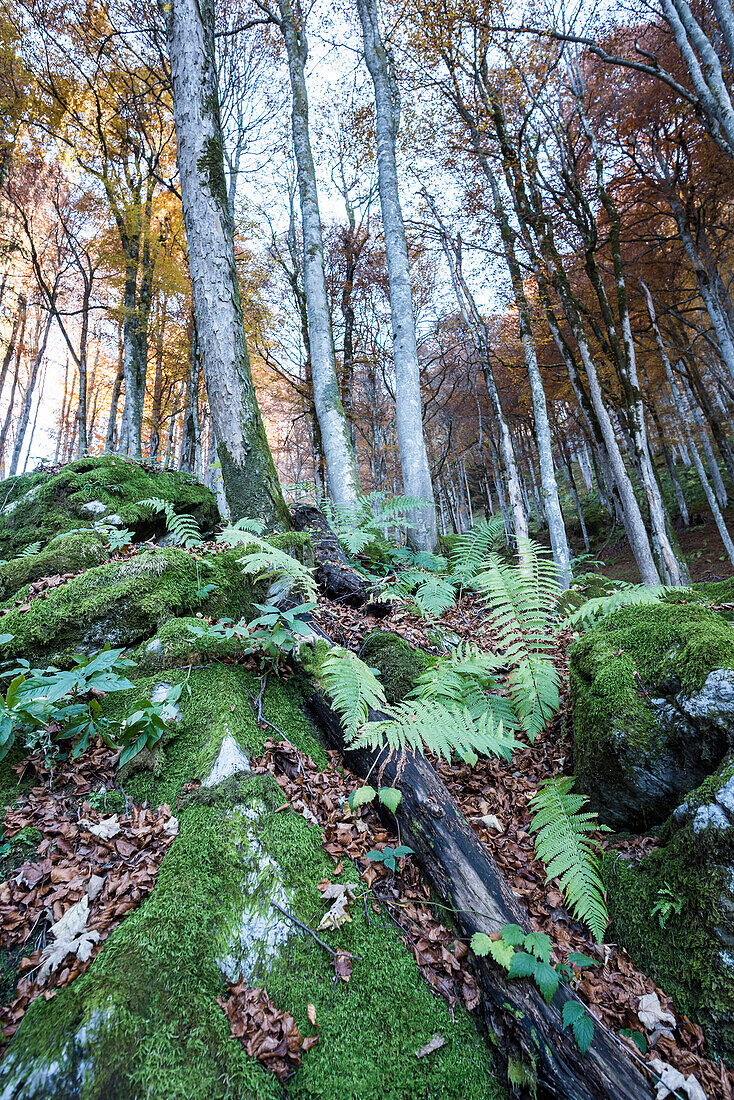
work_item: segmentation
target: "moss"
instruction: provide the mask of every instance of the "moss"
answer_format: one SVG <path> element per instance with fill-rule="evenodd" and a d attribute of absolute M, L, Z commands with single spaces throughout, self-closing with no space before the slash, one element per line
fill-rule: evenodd
<path fill-rule="evenodd" d="M 152 1095 L 165 1100 L 269 1100 L 283 1094 L 276 1080 L 245 1055 L 216 1000 L 225 989 L 215 961 L 225 952 L 242 907 L 242 819 L 230 813 L 232 806 L 257 799 L 265 810 L 254 826 L 257 838 L 282 870 L 295 916 L 314 928 L 325 910 L 317 884 L 333 871 L 333 863 L 322 848 L 322 832 L 295 813 L 275 812 L 283 797 L 271 776 L 231 778 L 216 789 L 193 791 L 178 803 L 180 834 L 165 857 L 152 895 L 117 928 L 88 972 L 47 1002 L 40 998 L 32 1005 L 0 1068 L 0 1089 L 6 1073 L 41 1082 L 34 1096 L 65 1097 L 78 1080 L 82 1057 L 91 1058 L 95 1070 L 84 1077 L 79 1100 L 142 1100 Z M 355 903 L 350 925 L 325 935 L 333 946 L 358 955 L 350 983 L 334 985 L 331 957 L 307 935 L 295 932 L 278 956 L 254 981 L 267 980 L 267 991 L 281 1010 L 292 1012 L 304 1035 L 315 1033 L 306 1016 L 309 1003 L 315 1005 L 320 1039 L 288 1082 L 288 1095 L 301 1100 L 338 1096 L 344 1100 L 378 1096 L 391 1100 L 490 1100 L 505 1093 L 493 1078 L 490 1048 L 465 1010 L 450 1011 L 420 978 L 411 953 L 382 921 Z M 213 747 L 212 716 L 221 723 L 231 704 L 233 677 L 242 676 L 238 689 L 245 688 L 247 674 L 236 668 L 218 666 L 191 672 L 192 693 L 180 730 L 167 747 L 163 777 L 148 786 L 146 777 L 134 776 L 127 789 L 137 798 L 173 799 L 181 777 L 197 772 L 202 752 Z M 274 681 L 265 694 L 265 712 L 303 750 L 316 752 L 311 727 L 299 709 L 297 686 Z M 414 1054 L 438 1031 L 447 1046 L 420 1061 Z M 243 719 L 239 740 L 263 735 L 236 705 L 230 720 Z M 68 1070 L 52 1091 L 42 1072 L 56 1060 Z M 357 871 L 349 861 L 340 879 L 357 883 Z M 86 1029 L 87 1050 L 69 1040 Z M 140 680 L 135 691 L 148 690 L 154 680 Z"/>
<path fill-rule="evenodd" d="M 277 1081 L 244 1053 L 216 999 L 224 993 L 224 983 L 215 959 L 224 952 L 241 904 L 241 877 L 236 821 L 224 818 L 216 808 L 192 806 L 180 812 L 180 835 L 164 859 L 152 896 L 117 928 L 88 971 L 49 1002 L 35 1000 L 10 1046 L 2 1070 L 11 1074 L 17 1058 L 32 1069 L 32 1077 L 39 1077 L 55 1059 L 65 1068 L 67 1079 L 30 1095 L 67 1096 L 69 1081 L 77 1081 L 82 1057 L 92 1060 L 95 1072 L 84 1074 L 80 1100 L 135 1100 L 155 1096 L 162 1100 L 275 1099 L 283 1094 Z M 89 1049 L 69 1041 L 85 1027 Z"/>
<path fill-rule="evenodd" d="M 619 741 L 624 740 L 633 754 L 655 749 L 656 744 L 663 735 L 646 695 L 692 693 L 701 688 L 711 670 L 722 667 L 734 668 L 734 634 L 730 626 L 709 610 L 694 605 L 662 604 L 620 609 L 584 635 L 572 648 L 570 658 L 570 681 L 574 711 L 576 770 L 583 786 L 609 768 L 616 769 L 619 764 Z"/>
<path fill-rule="evenodd" d="M 171 618 L 161 626 L 154 637 L 142 643 L 130 656 L 142 671 L 173 668 L 191 664 L 197 665 L 211 661 L 238 657 L 243 651 L 242 643 L 236 639 L 224 639 L 206 636 L 196 636 L 189 628 L 202 629 L 202 619 L 192 616 Z"/>
<path fill-rule="evenodd" d="M 178 471 L 147 469 L 141 464 L 114 454 L 80 459 L 65 466 L 57 474 L 39 473 L 9 480 L 4 485 L 0 555 L 7 558 L 16 555 L 29 544 L 39 540 L 44 544 L 55 535 L 86 525 L 91 527 L 97 516 L 90 516 L 82 506 L 94 500 L 101 501 L 142 538 L 156 532 L 161 517 L 151 518 L 150 513 L 138 505 L 141 500 L 158 497 L 171 501 L 178 510 L 192 513 L 204 531 L 212 528 L 219 522 L 219 514 L 213 494 L 189 475 Z"/>
<path fill-rule="evenodd" d="M 83 530 L 60 535 L 53 539 L 45 549 L 36 554 L 13 559 L 0 565 L 0 599 L 6 599 L 22 587 L 44 577 L 68 573 L 75 573 L 100 564 L 108 558 L 102 538 L 95 531 Z"/>
<path fill-rule="evenodd" d="M 727 958 L 718 935 L 721 926 L 730 923 L 731 915 L 723 909 L 731 883 L 731 840 L 727 831 L 710 828 L 697 835 L 688 827 L 668 829 L 673 834 L 666 845 L 635 864 L 612 852 L 605 853 L 602 864 L 611 922 L 606 938 L 624 945 L 638 967 L 656 981 L 673 999 L 678 1011 L 702 1023 L 713 1048 L 730 1059 L 734 1058 L 734 957 Z M 676 900 L 681 912 L 671 911 L 662 927 L 658 915 L 652 915 L 656 904 L 667 897 Z"/>
<path fill-rule="evenodd" d="M 3 631 L 13 635 L 13 640 L 4 649 L 9 654 L 30 657 L 41 654 L 59 654 L 100 647 L 108 641 L 113 645 L 129 645 L 154 632 L 160 623 L 173 616 L 202 603 L 197 595 L 198 581 L 195 559 L 180 550 L 169 548 L 145 552 L 127 561 L 110 563 L 88 570 L 62 586 L 49 592 L 45 599 L 34 599 L 27 611 L 12 610 L 2 619 Z M 22 589 L 18 600 L 27 593 Z"/>
<path fill-rule="evenodd" d="M 266 541 L 277 548 L 289 554 L 307 566 L 313 567 L 315 563 L 313 544 L 312 539 L 308 532 L 303 531 L 299 532 L 291 531 L 290 532 L 278 533 L 268 536 Z"/>
<path fill-rule="evenodd" d="M 474 1021 L 461 1007 L 452 1014 L 420 978 L 411 954 L 384 921 L 372 913 L 368 924 L 362 903 L 352 904 L 352 922 L 326 935 L 331 946 L 358 955 L 349 984 L 334 984 L 332 959 L 308 936 L 294 936 L 283 950 L 280 960 L 267 977 L 267 988 L 275 1003 L 291 1012 L 305 1035 L 315 1033 L 306 1016 L 309 1002 L 315 1006 L 320 1039 L 288 1084 L 288 1096 L 302 1100 L 339 1096 L 345 1100 L 379 1096 L 385 1100 L 415 1100 L 447 1098 L 485 1100 L 505 1094 L 492 1075 L 491 1050 L 485 1038 L 478 1034 Z M 316 926 L 325 909 L 316 883 L 333 875 L 333 864 L 321 847 L 321 830 L 310 826 L 297 814 L 269 814 L 260 821 L 257 834 L 284 871 L 286 884 L 296 891 L 293 904 L 296 915 L 311 927 Z M 420 1060 L 414 1055 L 437 1031 L 447 1040 L 446 1046 L 435 1054 Z M 349 863 L 339 880 L 359 882 L 354 866 Z"/>
<path fill-rule="evenodd" d="M 369 665 L 378 669 L 388 702 L 394 704 L 400 702 L 414 686 L 417 678 L 430 665 L 430 658 L 408 644 L 405 640 L 395 633 L 376 630 L 366 638 L 361 651 L 361 658 Z"/>

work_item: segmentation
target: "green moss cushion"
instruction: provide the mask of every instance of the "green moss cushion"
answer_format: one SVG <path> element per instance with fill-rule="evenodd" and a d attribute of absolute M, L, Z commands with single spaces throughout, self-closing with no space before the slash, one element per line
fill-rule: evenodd
<path fill-rule="evenodd" d="M 581 789 L 589 795 L 602 820 L 616 829 L 638 829 L 661 823 L 683 797 L 714 771 L 734 742 L 734 628 L 710 610 L 691 604 L 622 608 L 591 630 L 571 649 L 570 674 L 574 723 L 574 767 Z"/>

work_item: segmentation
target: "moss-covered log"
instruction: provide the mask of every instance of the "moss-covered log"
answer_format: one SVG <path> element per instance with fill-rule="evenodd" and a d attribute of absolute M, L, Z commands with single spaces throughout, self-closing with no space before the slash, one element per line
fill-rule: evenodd
<path fill-rule="evenodd" d="M 489 958 L 477 959 L 485 1019 L 492 1035 L 497 1037 L 500 1056 L 507 1062 L 519 1060 L 528 1070 L 528 1086 L 525 1094 L 576 1100 L 641 1100 L 654 1094 L 622 1048 L 598 1028 L 591 1048 L 582 1059 L 569 1033 L 562 1030 L 561 1007 L 570 994 L 561 988 L 551 1006 L 546 1005 L 538 990 L 527 980 L 509 980 L 503 970 Z M 448 791 L 426 759 L 407 752 L 398 763 L 394 758 L 381 763 L 381 783 L 397 786 L 403 796 L 396 813 L 402 840 L 412 848 L 430 884 L 452 905 L 456 925 L 467 939 L 477 932 L 491 933 L 511 922 L 527 927 L 527 920 L 491 856 L 474 833 Z M 333 746 L 343 753 L 346 764 L 360 777 L 373 772 L 378 753 L 366 749 L 350 750 L 345 745 L 341 721 L 315 683 L 309 693 L 309 709 Z"/>

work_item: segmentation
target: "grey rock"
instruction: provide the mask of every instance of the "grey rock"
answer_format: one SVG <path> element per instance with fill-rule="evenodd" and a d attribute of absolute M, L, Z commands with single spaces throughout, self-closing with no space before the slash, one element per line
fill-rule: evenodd
<path fill-rule="evenodd" d="M 202 782 L 203 787 L 212 787 L 233 775 L 242 772 L 247 772 L 251 771 L 249 761 L 231 734 L 227 733 L 223 740 L 216 760 L 209 773 Z"/>
<path fill-rule="evenodd" d="M 698 809 L 693 820 L 693 830 L 696 834 L 700 833 L 709 828 L 723 829 L 727 829 L 731 827 L 731 823 L 722 809 L 717 804 L 706 804 Z"/>
<path fill-rule="evenodd" d="M 730 817 L 734 818 L 734 776 L 732 776 L 724 786 L 716 793 L 715 798 L 718 803 L 728 813 Z"/>
<path fill-rule="evenodd" d="M 108 506 L 100 501 L 93 501 L 85 503 L 81 506 L 82 510 L 92 515 L 102 515 L 108 511 Z"/>

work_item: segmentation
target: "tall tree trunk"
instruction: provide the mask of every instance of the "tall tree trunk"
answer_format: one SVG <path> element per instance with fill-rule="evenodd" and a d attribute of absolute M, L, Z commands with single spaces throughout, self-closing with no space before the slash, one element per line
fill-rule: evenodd
<path fill-rule="evenodd" d="M 28 446 L 21 473 L 25 473 L 29 464 L 40 408 L 43 401 L 47 371 L 47 362 L 44 362 L 41 372 L 38 395 L 33 420 L 28 438 Z"/>
<path fill-rule="evenodd" d="M 16 430 L 16 434 L 8 472 L 9 476 L 14 476 L 17 471 L 32 408 L 33 395 L 39 370 L 44 357 L 49 333 L 53 319 L 53 312 L 49 310 L 44 324 L 42 333 L 30 371 L 28 382 Z"/>
<path fill-rule="evenodd" d="M 396 384 L 396 419 L 404 493 L 427 502 L 426 506 L 412 513 L 409 540 L 415 548 L 431 551 L 435 548 L 437 537 L 434 497 L 423 428 L 420 377 L 406 236 L 400 201 L 395 147 L 399 120 L 399 100 L 392 59 L 381 38 L 376 0 L 356 0 L 362 28 L 366 63 L 374 85 L 376 113 L 377 155 L 380 200 L 387 258 Z"/>
<path fill-rule="evenodd" d="M 228 504 L 233 520 L 249 515 L 261 518 L 269 528 L 288 526 L 289 518 L 256 400 L 246 344 L 234 253 L 233 230 L 226 192 L 214 54 L 214 0 L 170 0 L 166 16 L 172 79 L 177 155 L 200 352 Z"/>
<path fill-rule="evenodd" d="M 734 566 L 734 544 L 728 531 L 714 492 L 708 479 L 689 425 L 689 410 L 686 406 L 685 398 L 678 387 L 657 321 L 651 294 L 646 285 L 641 282 L 660 357 L 663 364 L 678 415 L 685 434 L 689 450 L 701 484 L 708 501 L 716 525 L 730 561 Z"/>
<path fill-rule="evenodd" d="M 325 278 L 323 241 L 314 163 L 310 143 L 305 65 L 308 51 L 304 17 L 297 0 L 279 0 L 280 26 L 284 39 L 288 61 L 292 98 L 292 131 L 302 216 L 304 260 L 304 283 L 314 401 L 325 459 L 329 491 L 337 507 L 350 507 L 356 503 L 361 492 L 356 461 L 342 404 L 339 396 L 329 304 Z"/>
<path fill-rule="evenodd" d="M 12 329 L 8 344 L 0 366 L 0 397 L 3 390 L 8 369 L 16 349 L 16 342 L 18 339 L 22 342 L 25 329 L 27 306 L 25 297 L 21 295 L 18 300 L 18 307 L 14 317 Z"/>

